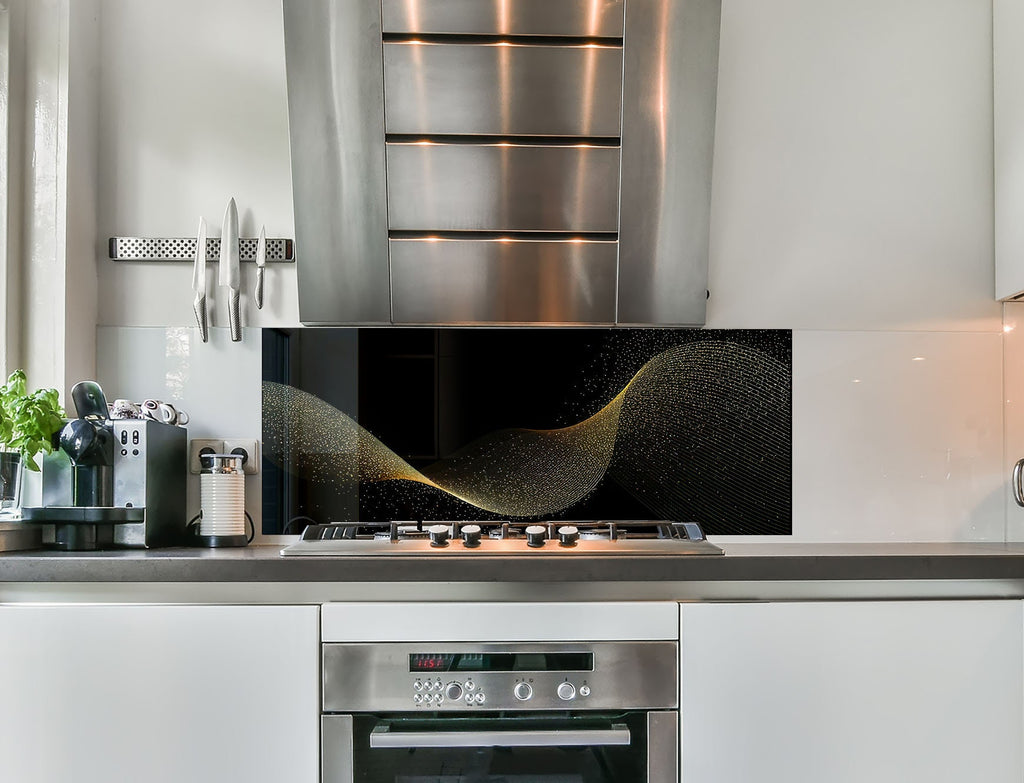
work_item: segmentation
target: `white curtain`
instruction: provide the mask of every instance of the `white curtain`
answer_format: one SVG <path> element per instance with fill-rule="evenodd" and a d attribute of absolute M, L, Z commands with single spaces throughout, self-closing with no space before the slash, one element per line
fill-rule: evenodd
<path fill-rule="evenodd" d="M 7 378 L 9 362 L 8 339 L 8 325 L 11 320 L 8 311 L 9 289 L 8 281 L 9 249 L 10 160 L 9 156 L 10 96 L 10 10 L 7 0 L 0 0 L 0 378 Z"/>

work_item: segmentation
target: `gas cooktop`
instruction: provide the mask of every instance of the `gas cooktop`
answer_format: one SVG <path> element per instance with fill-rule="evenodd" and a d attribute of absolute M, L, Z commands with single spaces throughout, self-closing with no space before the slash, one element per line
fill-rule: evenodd
<path fill-rule="evenodd" d="M 703 532 L 696 522 L 649 521 L 585 521 L 540 523 L 500 521 L 463 522 L 409 522 L 312 524 L 306 527 L 299 541 L 280 550 L 282 556 L 342 556 L 363 555 L 386 556 L 502 556 L 523 555 L 546 556 L 600 555 L 659 556 L 695 555 L 722 555 L 722 550 L 705 539 Z"/>

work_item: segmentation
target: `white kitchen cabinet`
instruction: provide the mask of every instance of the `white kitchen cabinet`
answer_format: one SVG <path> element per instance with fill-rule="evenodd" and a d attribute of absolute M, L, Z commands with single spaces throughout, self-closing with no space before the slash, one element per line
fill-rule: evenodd
<path fill-rule="evenodd" d="M 318 608 L 298 606 L 218 606 L 67 605 L 61 606 L 0 606 L 0 780 L 22 783 L 263 783 L 315 783 L 318 779 L 319 735 L 318 662 Z"/>
<path fill-rule="evenodd" d="M 1024 222 L 1020 219 L 1024 206 L 1024 0 L 993 0 L 993 107 L 994 139 L 994 207 L 995 294 L 997 299 L 1015 298 L 1024 292 Z"/>
<path fill-rule="evenodd" d="M 689 783 L 962 783 L 1020 783 L 1024 770 L 1022 759 L 1022 670 L 1024 666 L 1024 618 L 1020 601 L 956 601 L 709 604 L 681 606 L 681 671 L 682 782 Z"/>

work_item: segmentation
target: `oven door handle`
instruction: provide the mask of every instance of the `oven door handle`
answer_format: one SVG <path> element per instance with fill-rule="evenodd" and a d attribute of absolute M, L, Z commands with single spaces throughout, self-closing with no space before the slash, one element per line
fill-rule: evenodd
<path fill-rule="evenodd" d="M 410 748 L 549 747 L 630 745 L 631 741 L 630 729 L 625 724 L 613 724 L 607 729 L 512 730 L 490 731 L 408 731 L 392 732 L 387 724 L 379 724 L 371 731 L 369 742 L 370 748 Z"/>

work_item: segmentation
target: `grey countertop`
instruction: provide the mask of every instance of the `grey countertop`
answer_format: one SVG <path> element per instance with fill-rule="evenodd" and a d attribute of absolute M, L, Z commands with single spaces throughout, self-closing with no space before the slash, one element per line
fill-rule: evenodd
<path fill-rule="evenodd" d="M 725 556 L 638 557 L 604 556 L 533 557 L 529 556 L 401 557 L 350 556 L 286 558 L 279 556 L 280 545 L 251 546 L 239 549 L 176 549 L 87 552 L 28 551 L 0 554 L 0 583 L 66 582 L 87 583 L 243 583 L 254 582 L 295 583 L 485 583 L 640 583 L 793 582 L 974 580 L 1024 582 L 1024 543 L 842 544 L 759 543 L 755 544 L 722 544 Z"/>

